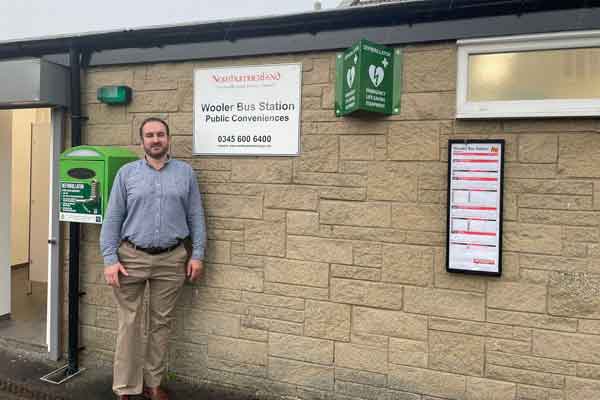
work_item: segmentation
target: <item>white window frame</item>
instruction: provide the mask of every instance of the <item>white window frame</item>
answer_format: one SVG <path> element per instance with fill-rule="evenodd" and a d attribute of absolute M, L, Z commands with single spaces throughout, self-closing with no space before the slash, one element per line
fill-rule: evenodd
<path fill-rule="evenodd" d="M 456 118 L 461 119 L 544 117 L 573 117 L 600 116 L 600 99 L 569 99 L 498 101 L 468 101 L 468 68 L 469 56 L 475 54 L 486 54 L 538 50 L 554 50 L 593 47 L 600 47 L 600 30 L 588 31 L 568 32 L 528 35 L 510 36 L 490 38 L 461 40 L 457 41 L 458 51 L 456 106 Z"/>

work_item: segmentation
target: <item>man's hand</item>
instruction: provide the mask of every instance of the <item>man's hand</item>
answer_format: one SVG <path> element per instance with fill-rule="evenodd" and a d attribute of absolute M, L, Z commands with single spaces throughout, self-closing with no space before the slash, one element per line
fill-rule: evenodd
<path fill-rule="evenodd" d="M 187 272 L 186 274 L 190 282 L 193 282 L 202 276 L 203 268 L 203 262 L 199 260 L 190 259 L 187 266 Z"/>
<path fill-rule="evenodd" d="M 104 268 L 104 275 L 107 283 L 111 286 L 115 287 L 120 288 L 119 277 L 119 272 L 126 276 L 130 276 L 127 271 L 121 263 L 117 263 L 110 266 Z"/>

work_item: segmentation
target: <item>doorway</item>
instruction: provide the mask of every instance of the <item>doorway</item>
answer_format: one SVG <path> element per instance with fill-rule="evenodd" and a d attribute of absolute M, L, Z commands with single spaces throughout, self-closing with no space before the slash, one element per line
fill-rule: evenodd
<path fill-rule="evenodd" d="M 0 110 L 0 154 L 0 169 L 10 171 L 4 173 L 2 179 L 3 194 L 0 194 L 0 212 L 8 223 L 0 237 L 8 234 L 8 241 L 2 241 L 7 249 L 0 249 L 0 253 L 8 253 L 0 259 L 0 280 L 3 289 L 0 295 L 0 338 L 50 352 L 52 358 L 58 358 L 58 247 L 53 239 L 58 236 L 55 203 L 55 181 L 62 126 L 62 112 L 48 108 Z"/>

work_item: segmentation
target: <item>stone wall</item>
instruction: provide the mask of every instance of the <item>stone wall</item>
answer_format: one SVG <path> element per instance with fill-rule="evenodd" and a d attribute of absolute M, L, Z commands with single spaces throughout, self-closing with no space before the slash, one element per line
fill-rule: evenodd
<path fill-rule="evenodd" d="M 178 307 L 171 349 L 170 370 L 193 381 L 241 387 L 253 392 L 310 399 L 339 399 L 592 400 L 600 397 L 600 266 L 600 125 L 597 119 L 562 119 L 455 121 L 456 49 L 454 44 L 406 46 L 401 114 L 389 117 L 335 118 L 333 110 L 335 56 L 334 52 L 197 62 L 171 63 L 88 69 L 85 78 L 85 111 L 89 117 L 84 138 L 86 144 L 129 146 L 139 153 L 137 129 L 141 120 L 153 114 L 166 118 L 172 127 L 174 156 L 189 161 L 198 173 L 207 216 L 208 242 L 205 278 L 198 285 L 187 285 Z M 197 67 L 290 62 L 303 63 L 301 156 L 296 158 L 242 157 L 192 157 L 192 70 Z M 445 272 L 445 244 L 447 140 L 451 138 L 502 138 L 506 140 L 503 277 L 499 278 L 457 275 Z M 97 226 L 84 228 L 82 285 L 87 294 L 83 299 L 82 328 L 86 360 L 112 360 L 116 323 L 111 291 L 103 282 Z M 95 88 L 105 84 L 129 84 L 134 90 L 133 101 L 128 107 L 111 107 L 95 102 Z"/>

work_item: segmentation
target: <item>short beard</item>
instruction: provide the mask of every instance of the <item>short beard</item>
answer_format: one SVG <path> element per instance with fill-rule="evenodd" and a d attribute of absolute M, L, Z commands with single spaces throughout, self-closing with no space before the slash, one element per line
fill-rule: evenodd
<path fill-rule="evenodd" d="M 151 151 L 151 146 L 148 148 L 144 147 L 145 154 L 149 157 L 155 159 L 155 160 L 159 160 L 163 158 L 168 152 L 168 146 L 161 152 L 157 154 L 153 154 Z"/>

